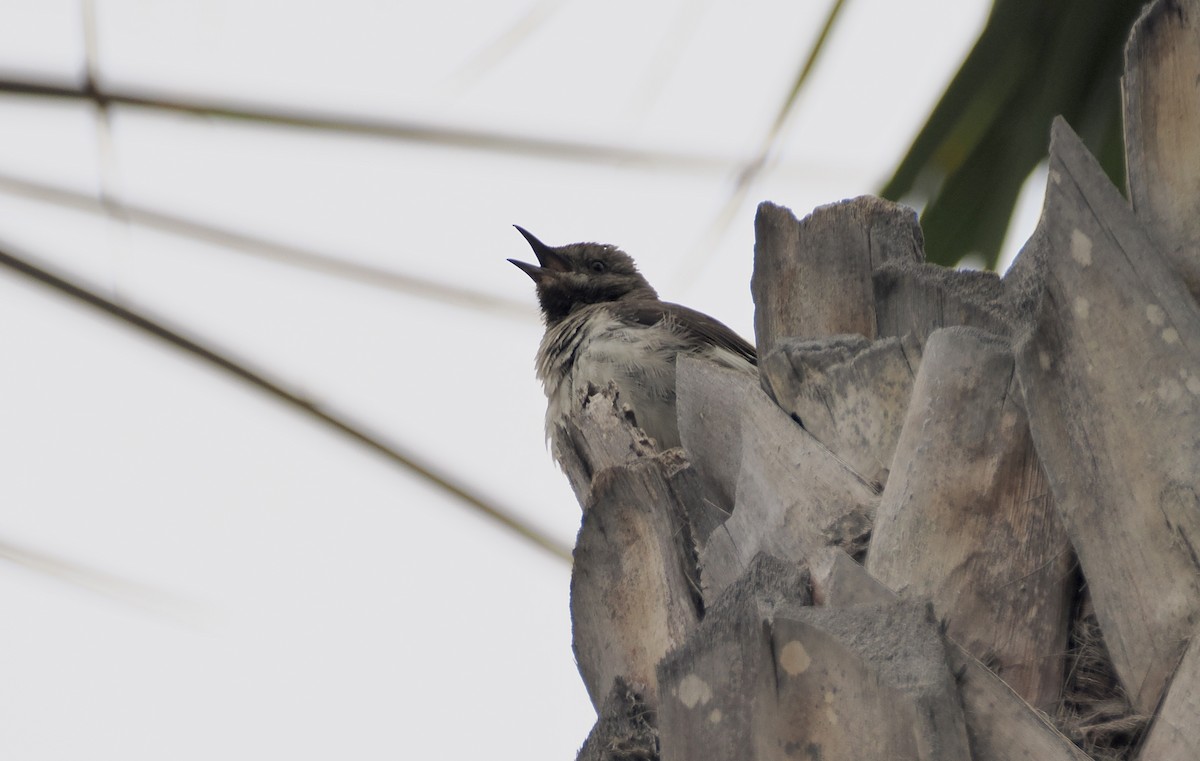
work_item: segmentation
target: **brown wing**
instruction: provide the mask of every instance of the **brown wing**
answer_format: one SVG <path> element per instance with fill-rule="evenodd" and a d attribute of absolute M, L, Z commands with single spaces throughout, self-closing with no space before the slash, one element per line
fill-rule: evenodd
<path fill-rule="evenodd" d="M 669 319 L 698 339 L 721 347 L 743 357 L 753 365 L 757 365 L 757 355 L 754 347 L 726 325 L 701 312 L 677 304 L 655 300 L 614 301 L 608 306 L 617 317 L 646 325 L 654 325 L 665 319 Z"/>

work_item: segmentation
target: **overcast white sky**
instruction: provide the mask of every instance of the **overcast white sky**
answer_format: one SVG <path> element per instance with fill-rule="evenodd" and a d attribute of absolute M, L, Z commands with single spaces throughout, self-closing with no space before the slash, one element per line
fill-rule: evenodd
<path fill-rule="evenodd" d="M 240 103 L 294 107 L 415 124 L 693 156 L 695 165 L 579 160 L 114 108 L 107 138 L 89 104 L 0 95 L 0 249 L 23 253 L 224 348 L 423 457 L 569 546 L 580 511 L 543 445 L 543 399 L 532 364 L 540 331 L 530 282 L 504 260 L 528 254 L 513 222 L 554 244 L 586 239 L 622 245 L 666 298 L 706 310 L 752 338 L 750 287 L 753 206 L 768 198 L 804 214 L 818 205 L 878 190 L 983 26 L 989 2 L 850 0 L 821 63 L 788 124 L 773 168 L 755 184 L 723 236 L 709 227 L 728 196 L 737 162 L 754 154 L 831 4 L 825 1 L 465 0 L 446 2 L 243 0 L 96 0 L 97 77 L 103 87 Z M 0 269 L 0 557 L 30 551 L 114 577 L 94 590 L 14 562 L 1 563 L 0 754 L 10 759 L 572 758 L 594 720 L 570 651 L 567 566 L 371 452 L 230 377 L 21 277 Z M 517 303 L 504 311 L 334 277 L 17 193 L 14 178 L 94 195 L 102 188 L 121 201 Z M 0 77 L 76 84 L 85 65 L 81 0 L 0 0 Z M 1032 229 L 1042 193 L 1035 177 L 1009 240 L 1010 256 Z M 496 47 L 517 28 L 527 33 L 511 47 Z"/>

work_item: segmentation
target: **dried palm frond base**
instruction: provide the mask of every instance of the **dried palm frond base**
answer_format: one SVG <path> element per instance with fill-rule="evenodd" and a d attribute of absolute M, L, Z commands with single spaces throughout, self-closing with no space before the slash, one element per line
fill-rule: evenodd
<path fill-rule="evenodd" d="M 1135 713 L 1116 675 L 1088 594 L 1085 588 L 1081 594 L 1070 637 L 1063 695 L 1054 719 L 1058 729 L 1096 761 L 1124 761 L 1134 758 L 1136 746 L 1151 717 Z"/>

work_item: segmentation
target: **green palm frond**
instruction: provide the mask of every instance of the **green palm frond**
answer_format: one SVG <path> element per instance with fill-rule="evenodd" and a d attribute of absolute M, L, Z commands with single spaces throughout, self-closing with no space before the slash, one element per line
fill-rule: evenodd
<path fill-rule="evenodd" d="M 951 266 L 970 253 L 982 256 L 988 266 L 994 268 L 1021 185 L 1047 152 L 1051 119 L 1060 113 L 1074 127 L 1119 187 L 1124 185 L 1119 82 L 1124 40 L 1142 5 L 1135 0 L 996 0 L 985 29 L 881 194 L 891 200 L 902 200 L 923 208 L 922 220 L 928 260 Z"/>

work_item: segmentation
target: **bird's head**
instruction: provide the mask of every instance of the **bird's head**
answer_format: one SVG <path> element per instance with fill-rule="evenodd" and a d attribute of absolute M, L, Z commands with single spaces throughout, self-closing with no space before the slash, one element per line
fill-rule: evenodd
<path fill-rule="evenodd" d="M 565 318 L 572 310 L 584 305 L 629 299 L 657 299 L 657 293 L 639 272 L 630 256 L 614 246 L 595 243 L 579 243 L 556 247 L 547 246 L 526 230 L 515 226 L 529 243 L 538 261 L 536 265 L 512 259 L 508 260 L 527 274 L 534 281 L 543 315 L 548 325 L 553 325 Z"/>

